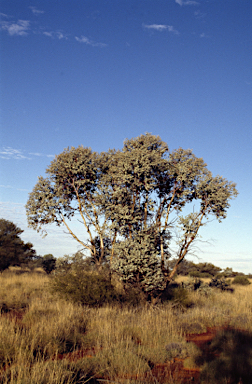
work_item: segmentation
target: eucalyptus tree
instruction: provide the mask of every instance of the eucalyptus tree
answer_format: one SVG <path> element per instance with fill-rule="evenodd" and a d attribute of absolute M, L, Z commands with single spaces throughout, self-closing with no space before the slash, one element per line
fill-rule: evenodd
<path fill-rule="evenodd" d="M 54 159 L 46 171 L 49 176 L 46 178 L 40 177 L 30 196 L 26 206 L 29 225 L 40 232 L 48 224 L 54 222 L 58 225 L 65 225 L 71 235 L 86 249 L 90 251 L 97 265 L 101 265 L 105 256 L 105 238 L 109 245 L 111 267 L 117 271 L 125 281 L 129 280 L 127 274 L 136 279 L 141 263 L 147 265 L 140 278 L 143 283 L 151 274 L 156 276 L 156 290 L 164 281 L 169 282 L 174 276 L 179 265 L 188 253 L 199 234 L 199 228 L 206 224 L 208 218 L 213 215 L 220 223 L 226 216 L 230 200 L 238 195 L 235 184 L 220 176 L 213 176 L 202 159 L 195 156 L 191 150 L 177 149 L 170 153 L 166 143 L 157 136 L 147 133 L 136 138 L 125 140 L 122 150 L 111 150 L 99 154 L 81 146 L 77 148 L 66 149 Z M 75 214 L 81 219 L 89 239 L 85 241 L 77 236 L 72 230 L 69 223 Z M 180 228 L 180 235 L 176 251 L 172 253 L 170 244 L 175 224 Z M 193 202 L 197 203 L 197 209 L 187 215 L 183 215 L 184 208 Z M 167 260 L 172 257 L 176 259 L 172 270 L 167 269 Z M 94 236 L 99 238 L 99 252 L 97 253 L 97 243 Z M 150 286 L 148 282 L 143 289 L 148 290 Z M 128 247 L 129 251 L 123 251 L 123 247 Z M 145 257 L 146 263 L 139 261 Z M 127 265 L 132 265 L 131 273 Z M 148 264 L 148 258 L 154 262 Z M 155 244 L 155 253 L 152 245 Z"/>

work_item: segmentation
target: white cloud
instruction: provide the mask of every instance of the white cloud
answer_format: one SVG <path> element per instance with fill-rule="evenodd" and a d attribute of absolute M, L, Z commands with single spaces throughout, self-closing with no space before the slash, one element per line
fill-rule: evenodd
<path fill-rule="evenodd" d="M 21 150 L 10 148 L 12 147 L 5 147 L 1 150 L 0 151 L 0 158 L 7 159 L 16 159 L 20 160 L 21 159 L 26 159 L 31 160 L 30 158 L 24 155 L 23 154 Z"/>
<path fill-rule="evenodd" d="M 53 32 L 43 32 L 44 35 L 49 37 L 53 37 Z"/>
<path fill-rule="evenodd" d="M 5 159 L 26 159 L 31 160 L 31 158 L 24 155 L 22 151 L 18 149 L 15 149 L 11 147 L 3 147 L 0 151 L 0 158 Z M 49 154 L 45 154 L 36 152 L 31 152 L 27 154 L 29 155 L 36 156 L 44 156 L 50 158 L 54 158 L 54 155 Z"/>
<path fill-rule="evenodd" d="M 107 45 L 108 44 L 101 43 L 97 43 L 84 36 L 79 37 L 81 38 L 77 37 L 74 38 L 78 41 L 78 42 L 93 46 L 94 47 L 106 47 Z"/>
<path fill-rule="evenodd" d="M 33 153 L 29 153 L 29 155 L 38 156 L 45 156 L 49 158 L 54 158 L 54 155 L 46 155 L 41 153 L 35 152 L 36 153 L 31 152 Z"/>
<path fill-rule="evenodd" d="M 144 23 L 144 27 L 148 29 L 153 29 L 158 31 L 162 31 L 167 29 L 167 26 L 165 25 L 155 24 L 149 25 L 145 25 Z"/>
<path fill-rule="evenodd" d="M 199 2 L 191 0 L 175 0 L 175 2 L 181 6 L 184 5 L 199 5 Z"/>
<path fill-rule="evenodd" d="M 77 37 L 74 38 L 79 42 L 89 44 L 91 44 L 90 40 L 86 37 L 85 36 L 81 36 L 81 38 Z"/>
<path fill-rule="evenodd" d="M 56 32 L 56 37 L 57 35 L 58 39 L 66 38 L 66 36 L 61 32 Z"/>
<path fill-rule="evenodd" d="M 54 31 L 48 32 L 47 31 L 43 32 L 44 35 L 52 38 L 58 38 L 59 40 L 63 39 L 67 39 L 67 35 L 64 34 L 60 31 L 52 32 Z"/>
<path fill-rule="evenodd" d="M 8 185 L 0 185 L 1 188 L 9 188 L 7 189 L 12 188 L 14 188 L 12 186 Z"/>
<path fill-rule="evenodd" d="M 202 34 L 201 32 L 200 36 L 199 34 L 200 38 L 210 38 L 210 36 L 203 32 Z"/>
<path fill-rule="evenodd" d="M 194 12 L 194 14 L 196 18 L 197 19 L 201 19 L 205 18 L 206 14 L 207 13 L 204 13 L 199 10 L 198 10 Z"/>
<path fill-rule="evenodd" d="M 30 155 L 39 156 L 43 156 L 43 154 L 39 153 L 35 152 L 37 153 L 29 153 Z"/>
<path fill-rule="evenodd" d="M 143 26 L 144 28 L 151 29 L 162 32 L 163 31 L 168 30 L 168 31 L 173 33 L 175 34 L 179 34 L 179 33 L 176 29 L 175 30 L 173 26 L 160 24 L 153 24 L 149 25 L 143 24 Z"/>
<path fill-rule="evenodd" d="M 31 192 L 27 189 L 19 188 L 14 188 L 13 186 L 9 185 L 0 185 L 0 188 L 13 189 L 20 191 Z"/>
<path fill-rule="evenodd" d="M 31 8 L 32 13 L 36 15 L 42 14 L 45 12 L 41 10 L 40 10 L 33 6 L 29 6 L 30 10 Z"/>
<path fill-rule="evenodd" d="M 25 36 L 29 33 L 28 32 L 29 28 L 30 30 L 30 21 L 26 20 L 18 20 L 17 23 L 14 23 L 5 21 L 1 23 L 1 28 L 4 30 L 8 31 L 9 35 L 14 36 L 12 35 Z"/>

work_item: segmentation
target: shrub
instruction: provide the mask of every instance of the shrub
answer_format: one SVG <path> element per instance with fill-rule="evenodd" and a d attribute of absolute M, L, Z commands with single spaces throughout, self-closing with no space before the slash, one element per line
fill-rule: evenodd
<path fill-rule="evenodd" d="M 190 280 L 182 283 L 182 287 L 186 289 L 187 291 L 191 292 L 196 291 L 207 296 L 211 295 L 212 292 L 210 286 L 209 288 L 209 284 L 205 283 L 201 280 L 197 278 L 193 279 L 195 280 Z"/>
<path fill-rule="evenodd" d="M 125 305 L 131 307 L 138 307 L 144 305 L 146 302 L 146 296 L 143 295 L 142 292 L 135 288 L 134 287 L 125 285 L 123 293 L 118 294 L 116 298 L 120 303 L 121 305 Z"/>
<path fill-rule="evenodd" d="M 131 287 L 139 292 L 142 297 L 148 299 L 148 297 L 155 297 L 157 293 L 165 288 L 165 280 L 163 274 L 160 269 L 160 263 L 156 247 L 156 240 L 154 231 L 141 231 L 132 239 L 127 239 L 126 241 L 115 244 L 115 256 L 112 261 L 112 269 L 118 276 L 125 286 Z"/>
<path fill-rule="evenodd" d="M 247 285 L 251 284 L 247 277 L 245 276 L 239 275 L 234 278 L 232 283 L 234 284 L 241 285 Z"/>
<path fill-rule="evenodd" d="M 169 361 L 170 360 L 177 357 L 178 358 L 185 357 L 183 356 L 187 354 L 187 349 L 184 343 L 178 342 L 172 342 L 168 344 L 167 344 L 165 348 L 168 356 Z"/>
<path fill-rule="evenodd" d="M 228 291 L 232 293 L 234 290 L 231 288 L 230 288 L 228 283 L 227 280 L 223 279 L 213 278 L 209 284 L 210 287 L 214 287 L 219 289 L 223 291 Z"/>
<path fill-rule="evenodd" d="M 44 255 L 42 259 L 42 266 L 44 270 L 47 274 L 50 274 L 56 267 L 56 258 L 51 254 L 46 254 L 48 255 Z"/>
<path fill-rule="evenodd" d="M 164 301 L 169 300 L 173 301 L 174 305 L 180 307 L 190 307 L 194 304 L 193 303 L 189 296 L 188 292 L 185 288 L 180 286 L 176 284 L 170 284 L 164 291 L 161 296 L 161 299 L 164 303 Z"/>
<path fill-rule="evenodd" d="M 105 303 L 111 302 L 116 296 L 116 293 L 112 285 L 109 277 L 102 274 L 98 274 L 97 272 L 78 270 L 80 271 L 70 271 L 68 272 L 61 272 L 57 273 L 51 284 L 53 292 L 57 292 L 62 296 L 69 300 L 83 305 L 96 306 L 100 306 Z"/>

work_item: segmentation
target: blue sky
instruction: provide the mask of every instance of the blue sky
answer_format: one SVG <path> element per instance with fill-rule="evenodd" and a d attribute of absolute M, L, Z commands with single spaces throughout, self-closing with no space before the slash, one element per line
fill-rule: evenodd
<path fill-rule="evenodd" d="M 24 230 L 22 238 L 33 243 L 38 254 L 52 253 L 56 256 L 72 253 L 78 249 L 78 244 L 56 226 L 51 226 L 48 235 L 45 239 L 27 226 L 24 206 L 39 176 L 44 176 L 46 168 L 55 155 L 61 153 L 64 148 L 82 144 L 99 152 L 114 148 L 122 148 L 124 139 L 139 136 L 147 131 L 159 136 L 166 142 L 171 150 L 181 147 L 193 149 L 196 156 L 202 157 L 214 175 L 219 174 L 236 183 L 239 195 L 231 204 L 227 219 L 220 223 L 213 221 L 201 231 L 202 237 L 195 261 L 209 261 L 224 268 L 228 266 L 239 271 L 252 272 L 251 225 L 252 209 L 251 197 L 252 175 L 252 4 L 251 0 L 112 0 L 47 0 L 39 1 L 1 0 L 1 68 L 0 193 L 1 217 L 14 221 Z M 76 231 L 82 230 L 76 225 Z"/>

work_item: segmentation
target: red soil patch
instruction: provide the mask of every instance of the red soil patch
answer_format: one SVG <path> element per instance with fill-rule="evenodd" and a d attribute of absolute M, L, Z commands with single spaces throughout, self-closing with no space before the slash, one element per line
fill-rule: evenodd
<path fill-rule="evenodd" d="M 78 350 L 71 352 L 62 354 L 58 354 L 51 360 L 61 360 L 66 359 L 71 362 L 75 362 L 80 359 L 84 357 L 88 357 L 91 358 L 95 356 L 95 350 L 96 349 L 93 348 L 89 349 Z"/>
<path fill-rule="evenodd" d="M 186 341 L 188 342 L 192 342 L 197 345 L 200 349 L 204 348 L 205 345 L 209 344 L 219 331 L 220 331 L 226 328 L 223 327 L 214 327 L 210 328 L 207 328 L 207 332 L 200 334 L 192 334 L 186 335 Z"/>

